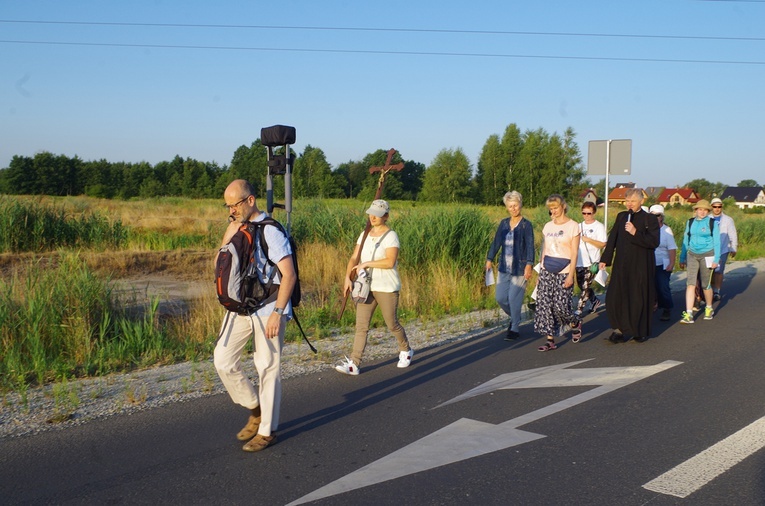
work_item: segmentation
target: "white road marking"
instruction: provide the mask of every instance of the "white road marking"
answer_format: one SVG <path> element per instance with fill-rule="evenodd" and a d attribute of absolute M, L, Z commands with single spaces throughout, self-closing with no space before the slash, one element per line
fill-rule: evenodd
<path fill-rule="evenodd" d="M 508 448 L 546 437 L 517 429 L 519 427 L 595 398 L 680 364 L 676 361 L 667 361 L 651 366 L 572 369 L 566 369 L 586 361 L 578 361 L 501 375 L 441 405 L 446 405 L 479 395 L 502 389 L 596 386 L 592 389 L 497 425 L 463 418 L 437 431 L 308 494 L 292 502 L 287 506 L 293 506 L 342 493 Z"/>
<path fill-rule="evenodd" d="M 662 475 L 642 486 L 649 490 L 668 495 L 684 498 L 696 491 L 749 456 L 765 447 L 765 416 L 684 462 Z"/>

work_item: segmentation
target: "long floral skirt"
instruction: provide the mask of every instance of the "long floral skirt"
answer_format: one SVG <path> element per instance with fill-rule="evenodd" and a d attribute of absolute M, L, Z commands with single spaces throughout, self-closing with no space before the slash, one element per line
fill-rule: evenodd
<path fill-rule="evenodd" d="M 555 337 L 561 335 L 568 330 L 568 326 L 578 323 L 580 319 L 574 312 L 572 306 L 573 286 L 564 289 L 564 284 L 567 274 L 560 273 L 556 274 L 550 272 L 545 269 L 541 269 L 538 282 L 537 291 L 536 309 L 534 323 L 534 332 L 547 336 Z"/>

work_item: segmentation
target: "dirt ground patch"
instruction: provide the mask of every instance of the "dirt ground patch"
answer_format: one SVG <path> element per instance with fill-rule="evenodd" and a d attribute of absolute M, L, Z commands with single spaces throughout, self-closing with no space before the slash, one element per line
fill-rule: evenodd
<path fill-rule="evenodd" d="M 160 276 L 171 277 L 180 281 L 200 281 L 205 279 L 212 280 L 213 260 L 214 253 L 209 250 L 180 249 L 167 251 L 109 251 L 101 252 L 85 251 L 77 253 L 89 268 L 100 275 L 117 280 L 125 278 L 137 278 L 149 276 Z M 72 253 L 47 252 L 45 253 L 5 253 L 0 255 L 0 271 L 4 276 L 21 272 L 33 262 L 53 266 L 58 265 L 63 254 Z"/>
<path fill-rule="evenodd" d="M 192 250 L 187 249 L 166 251 L 118 251 L 96 252 L 88 251 L 77 253 L 87 266 L 100 277 L 113 281 L 115 298 L 139 315 L 152 299 L 158 298 L 160 302 L 160 315 L 171 316 L 185 313 L 188 309 L 188 301 L 205 296 L 212 296 L 214 292 L 213 279 L 213 253 L 208 250 Z M 6 279 L 16 275 L 23 276 L 25 269 L 34 264 L 44 267 L 54 268 L 61 261 L 62 255 L 72 253 L 48 252 L 46 253 L 34 253 L 4 254 L 0 255 L 0 274 Z"/>

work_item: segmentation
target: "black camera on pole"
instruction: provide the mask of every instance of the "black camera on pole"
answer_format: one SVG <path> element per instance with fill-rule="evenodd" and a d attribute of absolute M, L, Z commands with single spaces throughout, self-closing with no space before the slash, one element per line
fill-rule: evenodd
<path fill-rule="evenodd" d="M 266 185 L 267 201 L 267 212 L 270 216 L 275 208 L 285 209 L 287 216 L 287 230 L 290 230 L 290 217 L 292 210 L 292 171 L 295 158 L 288 147 L 296 142 L 296 131 L 294 127 L 281 125 L 268 126 L 261 129 L 261 142 L 267 149 L 268 169 Z M 285 204 L 274 203 L 273 190 L 273 175 L 284 176 L 285 180 Z M 278 146 L 283 148 L 280 153 L 273 152 Z"/>

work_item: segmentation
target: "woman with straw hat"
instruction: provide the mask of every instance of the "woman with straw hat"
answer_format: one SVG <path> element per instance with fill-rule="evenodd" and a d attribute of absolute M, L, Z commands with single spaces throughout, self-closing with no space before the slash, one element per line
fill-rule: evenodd
<path fill-rule="evenodd" d="M 713 300 L 713 291 L 711 287 L 712 275 L 720 260 L 721 243 L 719 227 L 714 227 L 714 220 L 708 216 L 712 208 L 707 200 L 701 199 L 693 207 L 695 216 L 686 223 L 680 257 L 680 268 L 687 268 L 686 309 L 683 313 L 681 323 L 688 324 L 694 323 L 694 316 L 693 305 L 695 298 L 695 288 L 697 276 L 701 279 L 706 306 L 703 319 L 708 320 L 713 319 L 714 311 L 712 306 Z"/>

